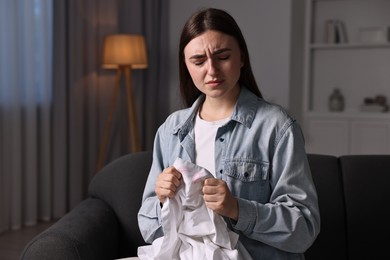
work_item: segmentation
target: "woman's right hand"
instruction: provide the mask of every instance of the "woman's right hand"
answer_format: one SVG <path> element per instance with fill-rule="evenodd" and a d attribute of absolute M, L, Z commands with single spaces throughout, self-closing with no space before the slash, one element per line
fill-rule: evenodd
<path fill-rule="evenodd" d="M 181 179 L 181 173 L 178 171 L 173 167 L 168 167 L 159 175 L 155 186 L 155 194 L 156 192 L 158 198 L 162 204 L 164 203 L 167 197 L 172 198 L 174 197 L 178 186 L 180 185 Z"/>

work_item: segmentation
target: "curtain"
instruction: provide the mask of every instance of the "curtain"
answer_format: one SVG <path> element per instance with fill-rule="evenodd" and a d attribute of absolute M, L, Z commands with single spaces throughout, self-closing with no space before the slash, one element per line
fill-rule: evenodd
<path fill-rule="evenodd" d="M 168 48 L 167 28 L 168 21 L 167 4 L 163 5 L 159 0 L 136 0 L 132 1 L 116 0 L 66 0 L 62 1 L 44 0 L 0 0 L 0 66 L 0 231 L 19 228 L 26 225 L 33 225 L 39 221 L 60 218 L 87 196 L 88 184 L 96 173 L 95 168 L 103 129 L 115 80 L 115 71 L 101 69 L 101 55 L 104 35 L 112 33 L 137 33 L 145 35 L 148 50 L 149 66 L 147 70 L 133 70 L 133 86 L 139 124 L 140 139 L 143 150 L 151 149 L 156 130 L 167 115 L 169 106 L 163 94 L 168 92 L 166 67 Z M 105 164 L 129 152 L 125 93 L 123 91 L 116 110 Z M 37 36 L 40 31 L 45 37 Z M 37 2 L 42 8 L 36 9 Z M 41 63 L 36 65 L 38 59 Z"/>
<path fill-rule="evenodd" d="M 95 167 L 99 146 L 100 122 L 103 122 L 108 108 L 108 98 L 115 75 L 108 73 L 101 69 L 101 53 L 104 35 L 117 31 L 117 2 L 100 0 L 66 0 L 53 2 L 54 29 L 53 42 L 53 127 L 54 143 L 53 160 L 54 172 L 57 177 L 53 183 L 53 194 L 55 199 L 61 203 L 54 203 L 53 216 L 59 217 L 69 210 L 73 208 L 83 199 L 87 196 L 87 188 L 91 179 L 95 174 Z"/>
<path fill-rule="evenodd" d="M 34 225 L 38 217 L 42 219 L 49 219 L 51 210 L 50 193 L 51 175 L 50 177 L 51 163 L 50 156 L 51 150 L 50 127 L 51 119 L 50 110 L 52 94 L 51 83 L 52 76 L 51 63 L 52 16 L 50 0 L 9 0 L 0 2 L 0 142 L 0 232 L 10 228 L 17 229 L 23 225 Z"/>

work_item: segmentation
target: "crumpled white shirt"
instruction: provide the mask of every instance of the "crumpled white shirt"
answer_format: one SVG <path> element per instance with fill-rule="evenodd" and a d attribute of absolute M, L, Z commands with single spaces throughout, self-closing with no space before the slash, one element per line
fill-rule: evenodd
<path fill-rule="evenodd" d="M 164 236 L 157 239 L 150 245 L 138 247 L 138 256 L 141 260 L 160 259 L 194 259 L 198 260 L 207 259 L 213 260 L 230 259 L 235 260 L 248 259 L 252 259 L 246 250 L 238 240 L 239 235 L 228 229 L 226 223 L 222 217 L 206 207 L 203 197 L 202 189 L 204 180 L 213 176 L 205 169 L 190 162 L 177 158 L 173 165 L 182 175 L 183 180 L 176 193 L 175 197 L 171 199 L 167 199 L 161 211 L 162 221 L 162 227 L 164 231 Z"/>

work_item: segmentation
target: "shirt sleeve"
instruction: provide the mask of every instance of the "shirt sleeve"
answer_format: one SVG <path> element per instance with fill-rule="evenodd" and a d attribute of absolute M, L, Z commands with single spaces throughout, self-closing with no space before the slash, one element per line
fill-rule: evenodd
<path fill-rule="evenodd" d="M 319 232 L 320 226 L 320 218 L 317 195 L 304 147 L 304 139 L 300 128 L 297 124 L 293 123 L 281 136 L 279 140 L 275 145 L 275 151 L 272 157 L 271 168 L 270 183 L 272 190 L 269 202 L 264 204 L 253 201 L 238 198 L 239 212 L 239 217 L 237 222 L 229 222 L 234 230 L 252 239 L 257 240 L 284 251 L 296 253 L 303 253 L 311 246 Z"/>
<path fill-rule="evenodd" d="M 153 153 L 153 160 L 151 168 L 144 190 L 141 207 L 138 213 L 138 223 L 140 231 L 145 241 L 146 242 L 151 244 L 156 238 L 163 236 L 163 232 L 161 218 L 161 209 L 160 202 L 156 195 L 155 190 L 155 185 L 157 181 L 158 175 L 164 170 L 162 155 L 163 153 L 162 148 L 164 147 L 161 142 L 161 126 L 157 133 L 155 139 Z"/>

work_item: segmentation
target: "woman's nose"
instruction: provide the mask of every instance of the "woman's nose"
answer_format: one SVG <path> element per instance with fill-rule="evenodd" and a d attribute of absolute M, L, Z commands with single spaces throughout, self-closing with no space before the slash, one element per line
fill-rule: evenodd
<path fill-rule="evenodd" d="M 209 75 L 216 75 L 218 71 L 218 67 L 217 62 L 213 59 L 209 59 L 208 62 L 208 71 L 207 71 Z"/>

